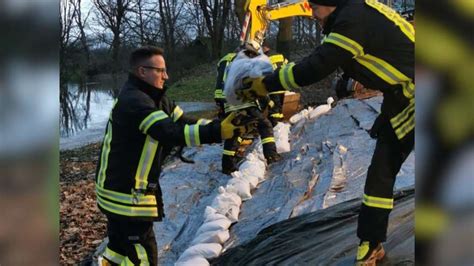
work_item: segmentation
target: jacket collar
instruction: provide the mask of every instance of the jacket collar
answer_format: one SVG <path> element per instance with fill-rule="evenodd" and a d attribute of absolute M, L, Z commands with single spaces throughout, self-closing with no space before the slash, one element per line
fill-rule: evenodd
<path fill-rule="evenodd" d="M 128 82 L 132 83 L 134 86 L 148 95 L 154 100 L 157 102 L 159 102 L 165 93 L 167 89 L 167 87 L 162 88 L 164 89 L 159 89 L 149 84 L 137 77 L 133 74 L 129 72 Z"/>
<path fill-rule="evenodd" d="M 332 27 L 335 22 L 337 17 L 343 8 L 346 6 L 347 0 L 341 0 L 340 3 L 334 11 L 334 12 L 330 14 L 327 21 L 325 26 L 323 30 L 323 34 L 326 35 L 327 35 L 332 31 Z"/>

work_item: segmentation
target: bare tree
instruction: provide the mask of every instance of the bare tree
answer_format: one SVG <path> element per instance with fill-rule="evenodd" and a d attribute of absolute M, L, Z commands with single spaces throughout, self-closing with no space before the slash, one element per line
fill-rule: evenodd
<path fill-rule="evenodd" d="M 158 0 L 159 8 L 159 12 L 161 19 L 161 24 L 162 28 L 161 29 L 163 34 L 164 40 L 165 51 L 167 54 L 168 58 L 173 58 L 175 54 L 176 38 L 176 29 L 177 21 L 183 9 L 184 4 L 182 1 L 168 0 Z"/>
<path fill-rule="evenodd" d="M 198 0 L 205 19 L 207 29 L 209 34 L 211 38 L 211 42 L 212 58 L 216 59 L 221 56 L 223 39 L 224 39 L 224 32 L 225 26 L 228 20 L 229 12 L 231 4 L 231 0 Z"/>
<path fill-rule="evenodd" d="M 159 23 L 160 19 L 158 11 L 158 1 L 139 0 L 135 0 L 133 5 L 129 8 L 131 15 L 126 18 L 125 22 L 132 34 L 138 39 L 138 43 L 141 45 L 156 44 L 158 36 L 161 32 L 160 31 Z M 130 38 L 134 36 L 128 36 Z"/>
<path fill-rule="evenodd" d="M 279 22 L 279 29 L 277 37 L 277 46 L 276 48 L 277 52 L 282 53 L 286 58 L 290 58 L 291 53 L 290 55 L 292 36 L 292 25 L 293 19 L 294 18 L 290 17 L 288 18 L 280 19 Z M 278 2 L 283 2 L 286 0 L 281 0 Z"/>

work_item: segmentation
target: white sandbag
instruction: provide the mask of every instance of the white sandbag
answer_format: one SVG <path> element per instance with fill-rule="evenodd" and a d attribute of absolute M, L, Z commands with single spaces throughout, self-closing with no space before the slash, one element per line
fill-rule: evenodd
<path fill-rule="evenodd" d="M 248 180 L 241 177 L 234 177 L 229 180 L 227 185 L 226 186 L 226 191 L 235 193 L 241 197 L 242 201 L 244 201 L 248 200 L 252 198 L 250 191 L 250 185 Z"/>
<path fill-rule="evenodd" d="M 309 119 L 315 119 L 320 116 L 330 111 L 331 109 L 331 105 L 334 101 L 335 100 L 331 97 L 330 96 L 327 100 L 327 104 L 323 105 L 321 105 L 317 107 L 309 113 Z"/>
<path fill-rule="evenodd" d="M 215 243 L 204 243 L 200 244 L 197 244 L 190 247 L 186 249 L 180 257 L 178 261 L 185 261 L 192 257 L 201 256 L 207 259 L 217 258 L 216 257 L 221 253 L 222 249 L 222 245 Z"/>
<path fill-rule="evenodd" d="M 304 119 L 308 119 L 309 115 L 309 112 L 313 110 L 312 108 L 307 108 L 309 109 L 304 109 L 302 110 L 298 113 L 292 116 L 289 120 L 289 121 L 291 124 L 295 124 L 299 122 L 300 120 Z"/>
<path fill-rule="evenodd" d="M 243 103 L 243 101 L 238 99 L 235 91 L 243 87 L 243 78 L 250 77 L 259 77 L 273 72 L 273 68 L 268 56 L 262 53 L 256 57 L 250 58 L 241 51 L 237 55 L 228 68 L 227 77 L 224 87 L 224 92 L 226 96 L 227 103 L 231 105 L 239 105 Z"/>
<path fill-rule="evenodd" d="M 231 223 L 231 221 L 227 218 L 222 218 L 224 219 L 220 219 L 204 223 L 199 227 L 196 233 L 196 235 L 199 235 L 206 232 L 215 231 L 221 231 L 226 230 L 230 227 Z"/>
<path fill-rule="evenodd" d="M 278 153 L 283 153 L 290 152 L 291 148 L 290 147 L 289 139 L 290 125 L 286 123 L 278 122 L 276 126 L 274 128 L 274 132 L 275 142 L 276 148 Z"/>
<path fill-rule="evenodd" d="M 218 213 L 217 210 L 216 210 L 210 206 L 206 206 L 206 207 L 204 215 L 204 223 L 205 223 L 221 219 L 228 219 L 225 215 Z"/>
<path fill-rule="evenodd" d="M 219 189 L 219 194 L 212 202 L 211 206 L 219 213 L 224 215 L 229 218 L 232 223 L 238 221 L 238 216 L 240 211 L 240 207 L 242 202 L 240 197 L 234 193 L 228 192 L 221 186 Z"/>
<path fill-rule="evenodd" d="M 231 174 L 234 178 L 238 177 L 246 179 L 249 183 L 250 189 L 255 189 L 259 182 L 258 177 L 257 177 L 253 175 L 246 175 L 244 176 L 240 171 L 236 171 Z"/>
<path fill-rule="evenodd" d="M 202 256 L 194 256 L 190 257 L 186 257 L 185 260 L 179 258 L 174 265 L 177 266 L 209 266 L 210 264 L 207 259 Z"/>
<path fill-rule="evenodd" d="M 229 230 L 215 230 L 217 231 L 212 231 L 204 232 L 196 236 L 192 242 L 191 241 L 191 245 L 193 245 L 201 243 L 218 243 L 222 245 L 223 244 L 230 238 Z"/>
<path fill-rule="evenodd" d="M 265 165 L 263 162 L 259 161 L 250 160 L 246 160 L 244 163 L 243 162 L 239 168 L 239 170 L 243 176 L 252 176 L 258 178 L 258 181 L 261 182 L 265 179 Z"/>

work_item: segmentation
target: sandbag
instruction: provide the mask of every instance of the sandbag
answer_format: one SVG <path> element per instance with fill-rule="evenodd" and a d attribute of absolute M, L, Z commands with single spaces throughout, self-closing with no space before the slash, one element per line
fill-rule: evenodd
<path fill-rule="evenodd" d="M 197 235 L 191 243 L 191 245 L 193 245 L 201 243 L 218 243 L 222 245 L 224 243 L 230 238 L 229 230 L 214 230 L 216 231 L 211 231 L 200 233 L 202 234 Z"/>
<path fill-rule="evenodd" d="M 250 191 L 250 184 L 248 180 L 242 177 L 234 177 L 229 180 L 227 185 L 226 186 L 226 191 L 235 193 L 240 196 L 242 201 L 248 200 L 252 198 Z"/>
<path fill-rule="evenodd" d="M 227 218 L 222 218 L 224 219 L 220 219 L 204 223 L 199 227 L 196 233 L 196 235 L 199 235 L 206 232 L 214 231 L 218 231 L 227 230 L 230 226 L 231 225 L 231 221 Z"/>
<path fill-rule="evenodd" d="M 240 171 L 236 171 L 231 174 L 232 177 L 236 178 L 238 177 L 246 179 L 249 183 L 250 189 L 255 189 L 259 182 L 258 177 L 257 177 L 253 175 L 243 175 Z"/>
<path fill-rule="evenodd" d="M 204 215 L 204 223 L 205 223 L 221 219 L 228 219 L 225 215 L 218 213 L 217 210 L 216 210 L 210 206 L 206 206 L 206 207 Z"/>
<path fill-rule="evenodd" d="M 327 104 L 317 106 L 314 110 L 310 111 L 308 116 L 310 120 L 311 119 L 315 119 L 331 110 L 331 105 L 334 101 L 334 99 L 332 97 L 328 97 L 327 102 Z"/>
<path fill-rule="evenodd" d="M 283 153 L 290 152 L 291 148 L 290 149 L 289 137 L 290 129 L 290 125 L 286 123 L 278 122 L 276 126 L 274 128 L 274 132 L 275 142 L 276 148 L 278 153 Z"/>
<path fill-rule="evenodd" d="M 262 53 L 256 57 L 250 58 L 242 51 L 237 54 L 237 55 L 228 68 L 227 77 L 224 87 L 224 92 L 226 96 L 227 103 L 231 105 L 240 105 L 244 102 L 236 96 L 235 91 L 243 87 L 243 78 L 250 77 L 260 77 L 273 72 L 273 68 L 268 56 Z"/>
<path fill-rule="evenodd" d="M 186 257 L 185 260 L 183 260 L 181 258 L 173 265 L 178 266 L 208 266 L 210 265 L 207 259 L 202 256 L 201 256 L 197 255 L 199 256 Z"/>
<path fill-rule="evenodd" d="M 212 202 L 211 206 L 219 213 L 224 215 L 229 218 L 232 223 L 238 221 L 238 217 L 240 210 L 240 206 L 242 202 L 240 197 L 234 193 L 228 192 L 221 186 L 219 189 L 219 194 Z"/>
<path fill-rule="evenodd" d="M 244 176 L 253 176 L 257 178 L 258 178 L 259 183 L 260 182 L 264 180 L 265 172 L 265 166 L 263 162 L 259 161 L 250 160 L 246 160 L 239 168 L 239 170 L 242 174 Z"/>
<path fill-rule="evenodd" d="M 178 260 L 179 261 L 185 261 L 192 257 L 201 256 L 207 259 L 210 259 L 215 258 L 219 256 L 222 250 L 222 246 L 220 244 L 214 243 L 203 243 L 201 244 L 197 244 L 190 247 L 185 250 Z"/>

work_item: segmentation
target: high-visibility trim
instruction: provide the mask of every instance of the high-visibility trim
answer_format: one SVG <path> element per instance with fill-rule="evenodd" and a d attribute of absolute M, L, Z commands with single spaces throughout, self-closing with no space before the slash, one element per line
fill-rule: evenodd
<path fill-rule="evenodd" d="M 116 98 L 113 103 L 112 110 L 113 110 L 118 102 L 118 98 Z M 111 110 L 109 117 L 109 120 L 112 121 L 113 121 L 112 112 Z"/>
<path fill-rule="evenodd" d="M 414 98 L 415 86 L 411 79 L 399 71 L 387 62 L 369 54 L 365 54 L 362 46 L 353 40 L 337 33 L 330 33 L 325 42 L 331 43 L 340 47 L 350 52 L 354 55 L 354 59 L 390 85 L 402 85 L 404 95 L 408 98 Z"/>
<path fill-rule="evenodd" d="M 363 200 L 363 204 L 367 206 L 372 207 L 386 209 L 393 209 L 393 198 L 384 198 L 371 196 L 364 194 Z"/>
<path fill-rule="evenodd" d="M 285 59 L 283 55 L 281 54 L 276 54 L 278 55 L 273 55 L 269 57 L 271 63 L 273 64 L 277 63 L 284 62 Z"/>
<path fill-rule="evenodd" d="M 236 152 L 235 151 L 231 151 L 227 150 L 224 149 L 223 151 L 223 155 L 231 156 L 235 156 L 236 154 Z"/>
<path fill-rule="evenodd" d="M 202 118 L 200 119 L 196 122 L 196 125 L 206 125 L 212 122 L 212 120 Z"/>
<path fill-rule="evenodd" d="M 406 36 L 413 42 L 415 42 L 415 30 L 412 24 L 411 24 L 407 21 L 399 14 L 395 11 L 386 5 L 377 1 L 378 0 L 366 0 L 365 3 L 378 11 L 391 21 L 395 23 Z"/>
<path fill-rule="evenodd" d="M 151 113 L 143 120 L 139 126 L 139 130 L 145 134 L 147 134 L 147 130 L 156 122 L 167 118 L 168 116 L 166 113 L 160 110 Z"/>
<path fill-rule="evenodd" d="M 155 195 L 133 195 L 114 191 L 103 188 L 96 185 L 96 191 L 97 195 L 104 198 L 108 200 L 112 200 L 116 202 L 133 205 L 155 205 L 157 204 Z"/>
<path fill-rule="evenodd" d="M 401 140 L 403 138 L 413 130 L 415 126 L 415 118 L 414 114 L 412 114 L 409 120 L 401 125 L 398 129 L 395 130 L 395 132 L 397 136 L 397 138 Z"/>
<path fill-rule="evenodd" d="M 296 63 L 291 63 L 282 67 L 279 72 L 279 79 L 281 84 L 284 89 L 289 90 L 298 88 L 301 87 L 295 83 L 293 72 L 293 68 L 295 64 Z"/>
<path fill-rule="evenodd" d="M 172 114 L 171 115 L 171 116 L 173 120 L 173 122 L 175 122 L 183 115 L 184 111 L 178 106 L 177 105 L 174 109 Z"/>
<path fill-rule="evenodd" d="M 130 260 L 128 257 L 125 257 L 125 258 L 120 265 L 121 266 L 134 266 L 133 262 L 131 261 Z"/>
<path fill-rule="evenodd" d="M 218 62 L 217 66 L 218 65 L 219 66 L 222 62 L 227 61 L 227 63 L 233 60 L 234 58 L 237 54 L 235 53 L 230 53 L 226 55 Z"/>
<path fill-rule="evenodd" d="M 251 107 L 256 107 L 257 105 L 253 102 L 248 102 L 250 103 L 246 103 L 239 105 L 233 105 L 225 104 L 225 106 L 224 108 L 226 113 L 243 109 Z"/>
<path fill-rule="evenodd" d="M 216 89 L 214 93 L 214 98 L 217 99 L 225 99 L 225 97 L 224 93 L 222 89 Z"/>
<path fill-rule="evenodd" d="M 365 241 L 361 243 L 362 244 L 358 246 L 357 255 L 357 260 L 361 260 L 366 256 L 370 249 L 369 241 Z"/>
<path fill-rule="evenodd" d="M 138 167 L 135 176 L 135 189 L 141 189 L 146 190 L 148 183 L 148 176 L 155 157 L 159 142 L 151 137 L 152 136 L 147 135 L 142 151 Z"/>
<path fill-rule="evenodd" d="M 145 207 L 143 206 L 127 206 L 114 203 L 107 200 L 101 197 L 97 197 L 97 201 L 99 206 L 104 209 L 112 213 L 113 213 L 125 216 L 134 217 L 140 216 L 145 217 L 158 217 L 158 211 L 156 207 L 156 206 Z"/>
<path fill-rule="evenodd" d="M 409 105 L 401 112 L 392 118 L 390 120 L 391 123 L 393 128 L 395 128 L 399 126 L 403 121 L 406 121 L 410 114 L 414 112 L 415 108 L 415 104 L 414 100 L 412 101 L 410 101 Z"/>
<path fill-rule="evenodd" d="M 262 139 L 262 144 L 266 144 L 268 143 L 275 142 L 275 138 L 273 137 L 269 137 Z"/>
<path fill-rule="evenodd" d="M 200 143 L 199 130 L 199 125 L 197 124 L 193 124 L 195 125 L 185 125 L 184 132 L 185 138 L 185 142 L 187 146 L 196 146 L 202 144 Z"/>
<path fill-rule="evenodd" d="M 103 188 L 104 184 L 106 176 L 106 172 L 108 164 L 108 157 L 111 149 L 112 133 L 112 124 L 109 120 L 107 127 L 107 131 L 106 134 L 104 138 L 100 161 L 101 159 L 101 162 L 98 177 L 97 184 Z"/>
<path fill-rule="evenodd" d="M 107 246 L 104 253 L 103 252 L 103 257 L 104 257 L 108 260 L 114 263 L 118 264 L 122 263 L 122 262 L 125 258 L 125 256 L 118 253 L 112 250 Z"/>
<path fill-rule="evenodd" d="M 137 252 L 137 256 L 140 261 L 140 266 L 148 266 L 150 265 L 146 251 L 144 247 L 140 244 L 134 244 L 135 250 Z"/>
<path fill-rule="evenodd" d="M 282 90 L 278 91 L 273 91 L 268 93 L 268 95 L 272 95 L 283 94 L 287 91 L 285 90 Z"/>
<path fill-rule="evenodd" d="M 240 143 L 243 141 L 243 137 L 242 139 L 239 135 L 239 137 L 237 137 L 237 142 Z"/>
<path fill-rule="evenodd" d="M 276 113 L 269 115 L 274 118 L 284 118 L 284 115 L 281 113 Z"/>

